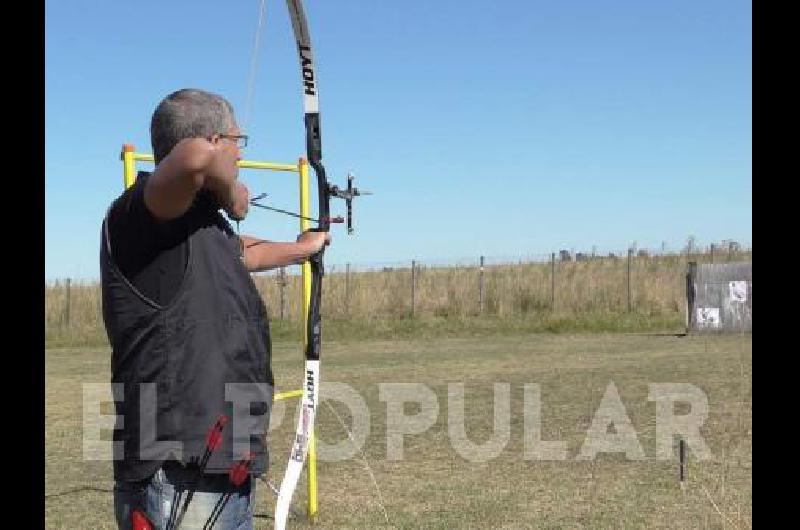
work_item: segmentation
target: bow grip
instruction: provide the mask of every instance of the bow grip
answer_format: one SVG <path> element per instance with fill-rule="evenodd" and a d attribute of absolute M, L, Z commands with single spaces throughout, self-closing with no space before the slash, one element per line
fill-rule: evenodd
<path fill-rule="evenodd" d="M 321 147 L 320 124 L 320 118 L 319 113 L 307 113 L 304 117 L 306 133 L 306 145 L 309 162 L 318 162 L 322 159 Z"/>

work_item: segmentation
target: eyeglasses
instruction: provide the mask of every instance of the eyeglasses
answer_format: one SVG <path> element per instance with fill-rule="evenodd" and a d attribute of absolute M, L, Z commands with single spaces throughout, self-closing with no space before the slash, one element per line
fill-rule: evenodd
<path fill-rule="evenodd" d="M 233 140 L 239 149 L 246 147 L 248 142 L 248 135 L 237 135 L 219 134 L 219 137 Z"/>

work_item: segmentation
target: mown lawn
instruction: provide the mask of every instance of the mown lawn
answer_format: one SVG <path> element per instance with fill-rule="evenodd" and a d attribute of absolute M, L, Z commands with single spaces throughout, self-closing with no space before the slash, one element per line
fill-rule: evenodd
<path fill-rule="evenodd" d="M 369 433 L 361 451 L 347 461 L 319 461 L 319 517 L 315 528 L 687 528 L 691 527 L 748 528 L 752 526 L 752 336 L 679 336 L 635 334 L 514 334 L 401 340 L 325 341 L 321 380 L 348 384 L 364 399 L 369 412 Z M 107 383 L 109 376 L 109 352 L 107 347 L 47 348 L 45 373 L 46 391 L 45 519 L 47 528 L 113 528 L 111 463 L 83 460 L 83 383 Z M 647 399 L 650 383 L 691 383 L 708 396 L 708 415 L 701 432 L 711 452 L 711 459 L 699 460 L 689 450 L 686 486 L 679 486 L 677 460 L 656 460 L 656 405 Z M 393 383 L 422 383 L 434 392 L 440 409 L 435 423 L 423 433 L 405 436 L 403 459 L 387 459 L 387 404 L 379 399 L 380 386 Z M 576 460 L 600 400 L 612 380 L 647 458 L 633 462 L 621 454 L 603 454 L 592 460 Z M 497 382 L 510 384 L 510 439 L 495 458 L 474 462 L 460 456 L 448 426 L 448 390 L 455 383 L 465 383 L 466 434 L 474 444 L 489 440 L 493 430 L 493 386 Z M 526 382 L 540 384 L 542 439 L 567 441 L 566 461 L 525 459 L 523 436 L 523 386 Z M 301 356 L 296 342 L 275 343 L 274 368 L 279 389 L 299 388 L 302 372 Z M 351 443 L 334 410 L 349 428 L 353 421 L 347 409 L 335 401 L 326 401 L 319 408 L 318 435 L 325 444 Z M 294 424 L 293 407 L 288 405 L 282 422 L 269 432 L 275 483 L 280 481 Z M 271 528 L 274 497 L 260 481 L 257 528 Z M 294 509 L 301 514 L 289 527 L 311 527 L 305 518 L 305 482 L 300 483 Z M 421 409 L 408 403 L 404 414 L 413 415 Z"/>

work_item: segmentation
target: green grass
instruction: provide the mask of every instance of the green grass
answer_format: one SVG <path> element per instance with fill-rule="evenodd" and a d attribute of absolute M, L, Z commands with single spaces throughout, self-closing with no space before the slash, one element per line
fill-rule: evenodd
<path fill-rule="evenodd" d="M 325 341 L 381 340 L 431 338 L 453 338 L 469 336 L 479 337 L 525 333 L 585 333 L 608 332 L 654 332 L 677 333 L 685 330 L 684 318 L 676 313 L 655 314 L 638 312 L 624 313 L 593 312 L 571 313 L 552 313 L 547 310 L 522 315 L 501 317 L 496 315 L 472 316 L 441 316 L 425 315 L 412 318 L 408 315 L 396 317 L 384 317 L 360 320 L 323 318 L 323 336 Z M 62 328 L 54 327 L 45 334 L 46 347 L 51 348 L 84 346 L 100 347 L 108 344 L 105 330 L 94 327 L 74 328 Z M 301 335 L 300 323 L 295 321 L 272 319 L 270 324 L 273 341 L 278 342 L 298 340 Z"/>
<path fill-rule="evenodd" d="M 322 381 L 349 383 L 363 396 L 369 407 L 371 428 L 364 450 L 370 470 L 374 473 L 392 528 L 750 528 L 752 524 L 752 336 L 669 336 L 592 332 L 603 329 L 603 321 L 588 321 L 580 333 L 547 333 L 559 330 L 557 318 L 531 334 L 522 323 L 483 324 L 477 321 L 446 320 L 447 330 L 424 331 L 436 321 L 411 322 L 407 330 L 394 329 L 395 339 L 368 338 L 376 329 L 340 328 L 327 322 L 322 368 Z M 102 346 L 46 349 L 46 418 L 45 490 L 47 496 L 81 487 L 112 488 L 110 462 L 84 462 L 81 456 L 81 383 L 109 381 L 108 349 Z M 649 382 L 689 382 L 701 388 L 709 398 L 709 415 L 701 431 L 714 457 L 700 462 L 689 453 L 687 485 L 679 488 L 677 462 L 655 460 L 655 404 L 647 400 Z M 386 528 L 377 491 L 359 457 L 340 462 L 319 462 L 319 520 L 315 528 Z M 380 383 L 411 382 L 427 384 L 437 395 L 441 414 L 432 429 L 405 439 L 405 459 L 391 462 L 386 457 L 386 405 L 377 398 Z M 492 382 L 511 383 L 511 440 L 497 459 L 474 464 L 460 457 L 451 444 L 447 428 L 448 382 L 466 383 L 466 427 L 469 438 L 477 444 L 489 438 L 492 431 Z M 615 453 L 602 455 L 594 461 L 576 461 L 595 407 L 613 379 L 648 460 L 631 463 Z M 44 500 L 47 528 L 114 528 L 110 492 L 83 491 Z M 566 440 L 569 458 L 562 462 L 523 460 L 522 384 L 541 384 L 543 440 Z M 276 341 L 273 365 L 279 389 L 297 388 L 301 373 L 300 347 L 293 341 Z M 271 457 L 278 483 L 284 468 L 293 427 L 293 408 L 289 407 L 281 425 L 270 433 Z M 319 437 L 330 445 L 348 438 L 327 405 L 322 405 L 318 419 Z M 257 528 L 271 528 L 274 497 L 259 483 Z M 304 513 L 305 484 L 301 480 L 294 509 Z M 290 529 L 311 527 L 302 517 L 290 523 Z M 331 403 L 349 425 L 350 417 L 338 403 Z M 359 340 L 335 340 L 350 333 Z M 299 334 L 289 328 L 288 338 Z"/>

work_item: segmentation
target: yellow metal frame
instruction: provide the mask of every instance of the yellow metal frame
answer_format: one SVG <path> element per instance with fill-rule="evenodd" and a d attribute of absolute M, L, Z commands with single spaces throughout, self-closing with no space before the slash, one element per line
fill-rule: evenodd
<path fill-rule="evenodd" d="M 299 177 L 300 205 L 300 215 L 310 218 L 309 169 L 308 163 L 304 158 L 300 158 L 297 164 L 290 164 L 245 160 L 238 161 L 238 167 L 248 169 L 258 169 L 298 173 Z M 317 482 L 316 427 L 309 438 L 307 465 L 308 500 L 307 507 L 309 520 L 315 521 L 318 515 Z M 154 155 L 135 152 L 135 147 L 130 144 L 125 144 L 122 149 L 121 158 L 123 162 L 123 173 L 125 190 L 133 185 L 136 178 L 136 162 L 154 162 Z M 311 265 L 307 262 L 302 265 L 302 317 L 301 341 L 304 352 L 306 344 L 305 324 L 307 320 L 310 302 L 311 288 Z M 302 396 L 304 390 L 294 390 L 274 394 L 274 401 L 298 398 Z M 301 232 L 310 228 L 310 222 L 306 219 L 300 219 Z"/>

